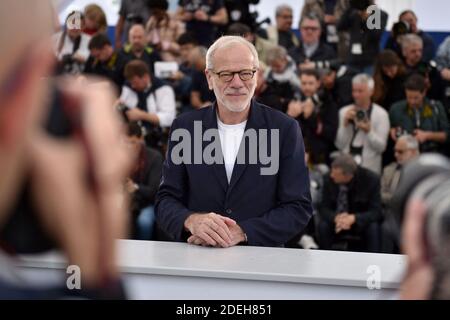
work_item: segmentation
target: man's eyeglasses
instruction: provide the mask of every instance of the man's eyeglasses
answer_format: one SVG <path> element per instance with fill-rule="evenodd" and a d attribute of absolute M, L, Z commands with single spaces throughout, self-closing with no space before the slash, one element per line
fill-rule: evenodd
<path fill-rule="evenodd" d="M 217 75 L 221 81 L 228 82 L 232 81 L 236 73 L 237 74 L 238 74 L 240 79 L 243 81 L 248 81 L 252 79 L 257 70 L 253 69 L 254 70 L 247 69 L 249 70 L 242 70 L 233 72 L 229 71 L 215 72 L 211 70 L 211 72 Z"/>

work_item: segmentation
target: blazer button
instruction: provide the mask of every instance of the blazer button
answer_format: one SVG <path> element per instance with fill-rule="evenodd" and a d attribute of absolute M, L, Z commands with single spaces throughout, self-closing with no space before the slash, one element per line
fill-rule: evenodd
<path fill-rule="evenodd" d="M 226 212 L 227 214 L 231 214 L 233 211 L 231 209 L 227 209 Z"/>

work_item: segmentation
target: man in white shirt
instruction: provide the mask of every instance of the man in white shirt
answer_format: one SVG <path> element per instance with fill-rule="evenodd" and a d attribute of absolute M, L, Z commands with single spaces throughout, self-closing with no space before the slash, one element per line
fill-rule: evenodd
<path fill-rule="evenodd" d="M 176 109 L 175 95 L 173 90 L 170 86 L 163 83 L 158 79 L 151 76 L 148 65 L 144 62 L 140 60 L 133 60 L 126 65 L 124 73 L 129 84 L 123 87 L 120 102 L 128 108 L 126 115 L 129 121 L 142 121 L 146 127 L 153 126 L 164 128 L 170 127 L 175 117 Z"/>
<path fill-rule="evenodd" d="M 66 20 L 64 31 L 59 32 L 53 36 L 54 51 L 58 61 L 58 71 L 62 73 L 78 74 L 83 71 L 85 63 L 89 57 L 90 53 L 89 48 L 90 36 L 82 32 L 84 23 L 84 17 L 82 13 L 77 11 L 74 11 L 69 14 Z"/>
<path fill-rule="evenodd" d="M 380 106 L 372 102 L 371 98 L 373 94 L 374 86 L 374 82 L 373 78 L 365 74 L 359 74 L 352 79 L 352 92 L 354 104 L 348 106 L 341 109 L 339 113 L 339 125 L 335 144 L 338 149 L 343 152 L 352 154 L 357 164 L 371 170 L 380 175 L 382 167 L 382 154 L 386 148 L 390 126 L 389 117 L 386 111 Z"/>

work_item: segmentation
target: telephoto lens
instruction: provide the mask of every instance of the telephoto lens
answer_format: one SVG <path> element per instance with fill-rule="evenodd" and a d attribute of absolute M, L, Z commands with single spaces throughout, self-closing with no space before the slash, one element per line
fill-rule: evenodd
<path fill-rule="evenodd" d="M 431 295 L 432 299 L 450 299 L 450 188 L 450 161 L 441 155 L 437 154 L 424 154 L 405 166 L 402 175 L 397 192 L 393 198 L 391 205 L 394 215 L 398 217 L 398 234 L 400 234 L 401 227 L 408 202 L 412 199 L 421 201 L 424 205 L 426 210 L 426 222 L 423 227 L 423 239 L 425 246 L 427 256 L 433 267 L 435 277 L 433 288 Z"/>

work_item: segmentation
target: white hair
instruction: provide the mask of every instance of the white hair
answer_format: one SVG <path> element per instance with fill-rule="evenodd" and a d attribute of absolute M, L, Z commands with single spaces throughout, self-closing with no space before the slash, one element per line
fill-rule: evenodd
<path fill-rule="evenodd" d="M 206 54 L 206 68 L 210 70 L 214 70 L 214 60 L 215 54 L 218 49 L 222 49 L 232 47 L 238 45 L 243 45 L 247 47 L 251 52 L 254 59 L 254 66 L 257 70 L 259 67 L 259 60 L 257 51 L 253 44 L 242 37 L 238 36 L 222 36 L 211 45 L 208 50 Z"/>
<path fill-rule="evenodd" d="M 359 74 L 354 77 L 353 76 L 352 83 L 353 85 L 358 84 L 365 84 L 368 86 L 369 90 L 373 91 L 374 89 L 374 84 L 375 86 L 374 79 L 370 76 L 366 74 L 362 73 L 360 74 Z"/>
<path fill-rule="evenodd" d="M 413 44 L 419 44 L 422 46 L 423 46 L 423 42 L 422 38 L 415 34 L 406 34 L 408 35 L 404 35 L 401 39 L 401 44 L 402 50 L 404 50 Z"/>
<path fill-rule="evenodd" d="M 281 46 L 274 46 L 267 51 L 266 56 L 266 60 L 268 64 L 272 64 L 273 61 L 280 59 L 287 59 L 288 55 L 287 49 Z"/>
<path fill-rule="evenodd" d="M 397 141 L 402 141 L 404 140 L 409 150 L 414 150 L 419 151 L 419 144 L 416 138 L 411 135 L 407 134 L 408 135 L 403 135 L 399 137 Z"/>

